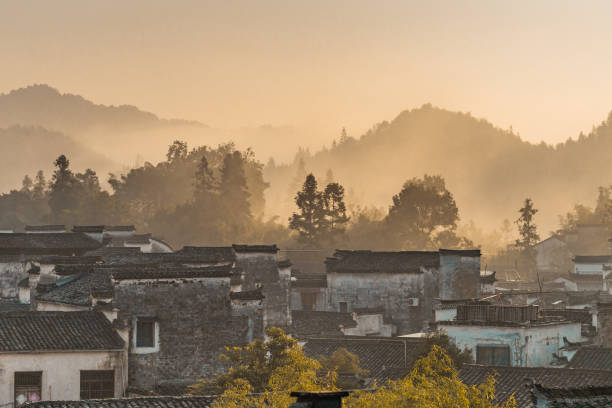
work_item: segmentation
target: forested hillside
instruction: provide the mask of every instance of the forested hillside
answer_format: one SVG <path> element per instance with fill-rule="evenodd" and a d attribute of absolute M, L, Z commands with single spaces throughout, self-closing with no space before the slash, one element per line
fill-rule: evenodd
<path fill-rule="evenodd" d="M 499 228 L 505 218 L 512 220 L 517 219 L 517 211 L 524 197 L 531 197 L 539 210 L 538 219 L 545 231 L 556 227 L 558 214 L 564 213 L 578 201 L 587 204 L 595 197 L 598 186 L 612 184 L 612 163 L 609 158 L 612 147 L 612 115 L 589 134 L 556 146 L 527 143 L 511 131 L 498 128 L 485 120 L 475 118 L 469 114 L 454 112 L 425 105 L 420 108 L 403 112 L 390 122 L 381 122 L 360 138 L 344 136 L 330 148 L 313 154 L 301 150 L 290 166 L 267 165 L 264 175 L 271 184 L 269 203 L 280 203 L 273 211 L 288 213 L 291 208 L 291 199 L 281 200 L 296 178 L 301 178 L 300 174 L 312 171 L 322 179 L 331 170 L 334 178 L 345 186 L 349 203 L 388 207 L 392 196 L 407 179 L 425 174 L 440 174 L 445 178 L 449 190 L 453 192 L 464 221 L 474 220 L 478 225 Z"/>

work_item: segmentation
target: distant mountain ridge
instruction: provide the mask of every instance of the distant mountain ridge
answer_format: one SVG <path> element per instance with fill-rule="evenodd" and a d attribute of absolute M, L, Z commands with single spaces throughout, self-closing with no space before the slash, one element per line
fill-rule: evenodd
<path fill-rule="evenodd" d="M 499 227 L 505 218 L 514 222 L 523 199 L 530 196 L 540 210 L 536 217 L 543 237 L 557 225 L 558 215 L 567 212 L 577 202 L 592 204 L 599 186 L 612 184 L 612 114 L 588 135 L 553 146 L 544 143 L 534 144 L 521 140 L 519 136 L 508 130 L 500 129 L 484 119 L 478 119 L 466 113 L 448 111 L 427 104 L 419 108 L 402 112 L 392 122 L 382 122 L 359 138 L 349 138 L 329 149 L 325 149 L 313 155 L 302 155 L 307 171 L 312 171 L 323 180 L 327 170 L 331 169 L 336 179 L 346 187 L 350 200 L 361 205 L 375 205 L 386 209 L 391 203 L 391 197 L 399 191 L 406 180 L 427 174 L 440 174 L 446 179 L 449 190 L 455 195 L 463 221 L 473 220 L 480 225 Z M 272 180 L 283 180 L 285 190 L 297 172 L 297 159 L 293 166 L 266 170 L 266 176 Z M 276 211 L 282 214 L 293 209 L 290 199 L 287 206 Z M 278 198 L 282 192 L 277 190 L 270 193 Z"/>
<path fill-rule="evenodd" d="M 200 127 L 205 126 L 199 122 L 177 119 L 161 119 L 152 113 L 142 111 L 132 105 L 108 106 L 94 103 L 78 95 L 67 93 L 62 94 L 56 89 L 44 84 L 38 84 L 0 94 L 0 127 L 8 127 L 14 125 L 33 125 L 70 134 L 77 134 L 96 129 L 103 128 L 114 131 L 130 131 L 163 126 L 193 126 Z"/>

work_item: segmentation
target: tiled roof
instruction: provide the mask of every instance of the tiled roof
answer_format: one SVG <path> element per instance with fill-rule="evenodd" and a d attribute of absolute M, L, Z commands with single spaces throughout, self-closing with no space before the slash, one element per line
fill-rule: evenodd
<path fill-rule="evenodd" d="M 275 245 L 241 245 L 235 244 L 231 246 L 235 252 L 240 253 L 244 252 L 273 253 L 277 253 L 280 249 Z"/>
<path fill-rule="evenodd" d="M 133 225 L 119 225 L 117 226 L 105 226 L 104 229 L 105 231 L 114 232 L 126 232 L 135 231 L 135 226 Z"/>
<path fill-rule="evenodd" d="M 260 300 L 264 299 L 264 296 L 260 287 L 257 289 L 248 291 L 232 292 L 230 294 L 230 299 L 235 300 Z"/>
<path fill-rule="evenodd" d="M 79 226 L 75 225 L 72 229 L 73 232 L 92 233 L 101 233 L 104 231 L 105 227 L 104 225 L 99 225 Z"/>
<path fill-rule="evenodd" d="M 39 261 L 41 264 L 58 265 L 88 264 L 95 264 L 102 263 L 103 259 L 99 256 L 65 256 L 54 255 L 48 256 L 41 257 Z"/>
<path fill-rule="evenodd" d="M 596 256 L 575 256 L 573 260 L 575 264 L 576 263 L 598 264 L 609 263 L 610 261 L 610 255 L 598 255 Z"/>
<path fill-rule="evenodd" d="M 567 367 L 576 368 L 607 370 L 612 370 L 612 348 L 596 347 L 580 347 L 570 361 Z"/>
<path fill-rule="evenodd" d="M 517 401 L 517 408 L 532 407 L 531 393 L 527 385 L 527 379 L 532 379 L 537 383 L 546 387 L 563 388 L 573 388 L 593 386 L 612 386 L 612 377 L 609 371 L 564 368 L 542 367 L 493 367 L 469 364 L 464 364 L 459 372 L 459 378 L 468 385 L 480 384 L 485 381 L 487 374 L 492 373 L 497 373 L 495 399 L 496 403 L 501 403 L 510 397 L 513 393 Z"/>
<path fill-rule="evenodd" d="M 74 305 L 79 306 L 91 306 L 90 294 L 94 294 L 98 296 L 109 297 L 113 297 L 113 286 L 108 272 L 103 270 L 97 270 L 94 272 L 84 273 L 78 276 L 68 278 L 57 281 L 54 288 L 47 292 L 36 297 L 39 301 Z"/>
<path fill-rule="evenodd" d="M 440 256 L 441 255 L 454 255 L 466 257 L 477 257 L 481 256 L 481 252 L 480 249 L 469 249 L 461 250 L 443 249 L 439 249 Z"/>
<path fill-rule="evenodd" d="M 358 326 L 351 313 L 328 312 L 320 311 L 292 311 L 292 323 L 291 332 L 299 336 L 305 336 L 338 335 L 342 335 L 341 327 L 348 328 L 352 328 Z"/>
<path fill-rule="evenodd" d="M 84 250 L 89 249 L 93 250 L 101 246 L 99 242 L 91 238 L 84 234 L 78 233 L 48 233 L 40 234 L 18 233 L 0 233 L 0 249 L 79 249 Z"/>
<path fill-rule="evenodd" d="M 28 403 L 23 407 L 36 408 L 209 408 L 216 398 L 215 396 L 205 396 L 169 397 L 164 396 L 160 397 L 144 397 L 96 400 L 68 401 L 41 401 L 32 403 Z"/>
<path fill-rule="evenodd" d="M 217 266 L 199 267 L 169 266 L 162 265 L 154 266 L 143 265 L 137 266 L 132 265 L 121 267 L 109 268 L 113 279 L 117 280 L 140 279 L 170 279 L 193 278 L 208 278 L 231 277 L 233 268 L 231 264 Z"/>
<path fill-rule="evenodd" d="M 44 231 L 65 231 L 67 226 L 63 225 L 26 225 L 24 229 L 26 231 L 31 231 L 35 232 Z"/>
<path fill-rule="evenodd" d="M 174 253 L 174 255 L 182 259 L 193 261 L 195 263 L 218 263 L 233 262 L 235 259 L 235 255 L 232 247 L 208 247 L 186 246 Z"/>
<path fill-rule="evenodd" d="M 370 272 L 387 273 L 421 273 L 421 268 L 432 268 L 439 267 L 440 261 L 440 254 L 436 252 L 412 251 L 388 252 L 376 252 L 367 250 L 357 251 L 339 250 L 334 253 L 334 256 L 326 259 L 327 272 L 354 273 L 366 273 Z"/>
<path fill-rule="evenodd" d="M 303 348 L 305 354 L 311 358 L 328 357 L 340 348 L 344 348 L 359 357 L 361 368 L 369 372 L 369 377 L 382 381 L 389 379 L 396 379 L 405 375 L 408 371 L 411 364 L 408 360 L 412 349 L 416 344 L 420 344 L 421 340 L 414 339 L 381 338 L 342 336 L 333 338 L 320 338 L 316 337 L 308 339 Z"/>
<path fill-rule="evenodd" d="M 327 274 L 317 274 L 295 273 L 295 271 L 292 275 L 292 287 L 313 288 L 327 288 Z"/>
<path fill-rule="evenodd" d="M 292 262 L 288 259 L 285 259 L 278 261 L 277 264 L 279 268 L 288 268 L 292 266 Z"/>
<path fill-rule="evenodd" d="M 67 351 L 90 350 L 118 350 L 124 346 L 124 342 L 112 328 L 111 324 L 102 313 L 90 311 L 64 312 L 46 311 L 34 311 L 30 312 L 14 312 L 0 313 L 0 353 L 39 351 Z"/>
<path fill-rule="evenodd" d="M 539 384 L 534 384 L 532 388 L 533 402 L 535 406 L 538 402 L 543 403 L 546 408 L 607 408 L 612 407 L 612 387 L 595 387 L 573 388 L 554 388 L 544 387 Z"/>
<path fill-rule="evenodd" d="M 21 303 L 18 301 L 10 300 L 8 301 L 0 301 L 0 312 L 22 312 L 29 311 L 30 307 L 30 305 Z"/>

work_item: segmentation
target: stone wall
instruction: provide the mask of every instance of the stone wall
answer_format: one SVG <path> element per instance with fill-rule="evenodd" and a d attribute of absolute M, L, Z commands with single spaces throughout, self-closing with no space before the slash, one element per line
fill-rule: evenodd
<path fill-rule="evenodd" d="M 439 293 L 440 299 L 445 300 L 471 299 L 480 297 L 480 256 L 464 256 L 452 252 L 448 254 L 440 252 L 440 289 Z"/>
<path fill-rule="evenodd" d="M 194 382 L 200 377 L 209 377 L 225 370 L 219 358 L 225 346 L 239 346 L 247 344 L 252 337 L 261 337 L 263 324 L 261 314 L 251 314 L 245 310 L 234 312 L 229 297 L 230 287 L 229 278 L 203 278 L 156 281 L 134 280 L 117 282 L 115 289 L 116 304 L 120 310 L 119 320 L 125 324 L 132 326 L 136 316 L 151 317 L 156 320 L 159 330 L 159 350 L 145 354 L 134 353 L 134 327 L 130 328 L 129 382 L 131 388 L 159 391 L 174 386 L 180 387 Z"/>
<path fill-rule="evenodd" d="M 341 302 L 347 303 L 349 313 L 355 309 L 371 309 L 380 308 L 384 309 L 386 315 L 397 328 L 398 335 L 422 331 L 427 327 L 429 321 L 433 321 L 433 308 L 432 301 L 437 295 L 437 269 L 422 269 L 421 273 L 377 273 L 373 272 L 363 273 L 328 273 L 328 310 L 339 312 Z"/>
<path fill-rule="evenodd" d="M 291 276 L 289 268 L 279 268 L 278 266 L 276 253 L 236 253 L 236 267 L 241 268 L 244 272 L 242 291 L 248 291 L 253 290 L 262 285 L 264 298 L 263 302 L 266 327 L 274 326 L 283 327 L 291 326 L 290 298 L 290 282 Z"/>
<path fill-rule="evenodd" d="M 601 346 L 606 347 L 612 347 L 612 303 L 598 303 L 597 308 L 597 332 L 596 343 Z"/>
<path fill-rule="evenodd" d="M 19 294 L 18 289 L 18 284 L 20 281 L 28 276 L 26 267 L 28 263 L 17 261 L 12 261 L 10 262 L 4 262 L 0 263 L 0 299 L 17 299 Z"/>

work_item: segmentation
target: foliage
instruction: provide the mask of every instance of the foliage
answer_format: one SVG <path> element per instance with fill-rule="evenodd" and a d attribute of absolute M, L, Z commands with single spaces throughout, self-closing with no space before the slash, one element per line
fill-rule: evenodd
<path fill-rule="evenodd" d="M 287 407 L 292 401 L 289 395 L 291 391 L 311 391 L 334 390 L 336 378 L 334 373 L 321 373 L 322 365 L 316 360 L 306 357 L 295 339 L 288 337 L 280 328 L 267 328 L 266 332 L 269 338 L 266 342 L 259 339 L 244 347 L 226 348 L 226 353 L 222 357 L 229 367 L 228 372 L 217 377 L 213 382 L 202 380 L 190 387 L 190 394 L 205 394 L 211 391 L 220 393 L 221 397 L 215 401 L 213 407 Z"/>
<path fill-rule="evenodd" d="M 458 369 L 464 364 L 472 363 L 472 351 L 468 349 L 461 350 L 456 346 L 444 332 L 438 331 L 433 331 L 435 332 L 428 333 L 423 342 L 413 347 L 409 353 L 408 360 L 415 362 L 425 357 L 436 347 L 443 349 L 450 359 L 454 367 Z"/>
<path fill-rule="evenodd" d="M 537 227 L 534 221 L 534 217 L 538 210 L 534 208 L 533 202 L 530 198 L 526 198 L 523 206 L 519 211 L 520 217 L 515 221 L 518 227 L 519 237 L 516 241 L 516 247 L 520 250 L 525 269 L 529 272 L 533 274 L 536 269 L 536 252 L 534 247 L 538 242 L 540 238 L 537 232 Z"/>
<path fill-rule="evenodd" d="M 324 372 L 335 372 L 337 375 L 337 386 L 341 389 L 356 389 L 361 387 L 361 379 L 368 375 L 368 371 L 361 368 L 360 365 L 360 361 L 358 356 L 350 352 L 345 348 L 338 348 L 330 357 L 320 356 L 318 358 Z"/>
<path fill-rule="evenodd" d="M 455 235 L 459 218 L 458 209 L 452 194 L 446 188 L 444 179 L 440 176 L 434 176 L 424 175 L 423 179 L 414 178 L 406 182 L 401 191 L 392 198 L 393 203 L 385 220 L 386 226 L 390 234 L 394 236 L 396 241 L 402 248 L 419 250 L 426 249 L 436 249 L 440 247 L 453 247 L 470 246 L 471 243 Z"/>
<path fill-rule="evenodd" d="M 295 202 L 298 208 L 298 212 L 293 213 L 289 220 L 289 227 L 298 232 L 300 242 L 307 247 L 319 247 L 325 245 L 333 245 L 344 233 L 349 219 L 344 201 L 344 188 L 338 183 L 334 182 L 327 185 L 323 192 L 318 189 L 318 184 L 314 174 L 308 174 L 300 191 L 295 195 Z"/>
<path fill-rule="evenodd" d="M 417 361 L 409 376 L 398 380 L 390 381 L 374 391 L 356 391 L 348 397 L 345 404 L 346 408 L 468 408 L 472 407 L 489 408 L 512 408 L 516 406 L 516 402 L 513 397 L 500 405 L 494 404 L 495 386 L 495 381 L 493 377 L 488 377 L 486 382 L 477 386 L 468 386 L 461 381 L 451 359 L 442 348 L 434 345 L 428 355 Z"/>

